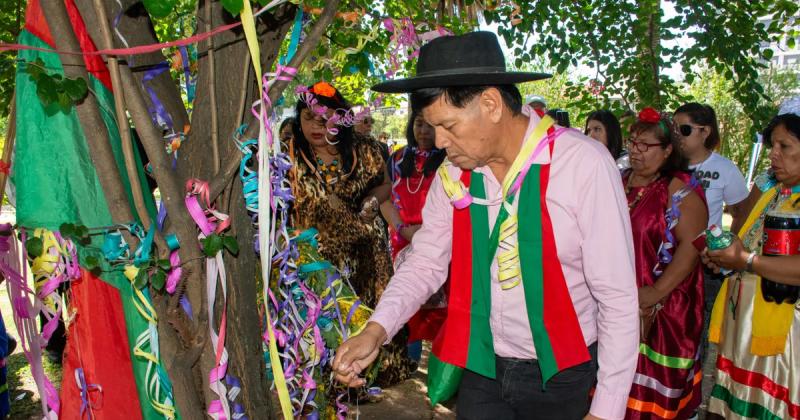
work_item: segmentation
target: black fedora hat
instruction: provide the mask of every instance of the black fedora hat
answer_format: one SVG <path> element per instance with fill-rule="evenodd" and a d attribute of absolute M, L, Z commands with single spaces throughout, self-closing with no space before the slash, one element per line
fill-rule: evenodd
<path fill-rule="evenodd" d="M 448 36 L 435 39 L 421 48 L 416 68 L 417 72 L 416 76 L 410 78 L 387 81 L 373 86 L 371 90 L 387 93 L 402 93 L 424 88 L 439 87 L 512 84 L 548 78 L 552 75 L 545 73 L 519 72 L 507 72 L 505 64 L 505 58 L 495 34 L 491 32 L 477 31 L 458 36 Z"/>

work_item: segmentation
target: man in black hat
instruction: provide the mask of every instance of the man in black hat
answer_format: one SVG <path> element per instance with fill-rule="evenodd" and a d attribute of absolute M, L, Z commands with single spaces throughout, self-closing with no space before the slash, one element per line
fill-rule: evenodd
<path fill-rule="evenodd" d="M 377 358 L 381 344 L 387 342 L 451 274 L 447 319 L 434 343 L 429 368 L 429 394 L 434 404 L 458 392 L 457 414 L 460 419 L 597 419 L 623 419 L 638 357 L 639 327 L 638 304 L 628 206 L 616 166 L 604 148 L 578 132 L 554 125 L 553 120 L 523 105 L 516 83 L 547 78 L 547 74 L 506 72 L 504 58 L 494 33 L 476 32 L 460 36 L 439 38 L 422 47 L 415 77 L 381 83 L 372 89 L 383 92 L 411 92 L 410 103 L 436 130 L 436 146 L 447 151 L 448 161 L 439 171 L 431 187 L 423 213 L 423 224 L 363 332 L 340 345 L 333 365 L 337 380 L 352 387 L 366 384 L 359 375 Z M 592 399 L 589 390 L 597 383 Z"/>

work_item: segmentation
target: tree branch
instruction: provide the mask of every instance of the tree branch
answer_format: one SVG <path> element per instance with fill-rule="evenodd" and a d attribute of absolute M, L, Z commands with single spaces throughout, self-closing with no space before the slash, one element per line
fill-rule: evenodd
<path fill-rule="evenodd" d="M 144 202 L 144 198 L 135 160 L 124 98 L 121 85 L 118 60 L 115 56 L 107 56 L 113 91 L 116 93 L 114 97 L 117 126 L 120 136 L 125 165 L 131 188 L 132 197 L 138 214 L 146 231 L 151 228 L 151 219 Z M 99 25 L 102 36 L 103 48 L 108 49 L 114 48 L 105 8 L 101 0 L 94 0 L 95 10 L 98 16 Z"/>
<path fill-rule="evenodd" d="M 218 136 L 218 121 L 215 79 L 216 76 L 215 67 L 214 46 L 213 37 L 209 37 L 207 41 L 209 66 L 209 93 L 210 105 L 211 127 L 212 161 L 214 172 L 218 173 L 220 166 L 219 141 Z M 206 26 L 206 30 L 210 31 L 212 27 L 211 7 L 205 7 Z"/>
<path fill-rule="evenodd" d="M 340 2 L 340 0 L 328 0 L 322 13 L 312 29 L 307 35 L 304 42 L 300 45 L 294 56 L 287 67 L 298 68 L 304 62 L 307 57 L 316 46 L 323 35 L 334 18 Z M 213 181 L 209 184 L 210 196 L 211 201 L 215 200 L 224 189 L 230 179 L 234 174 L 239 165 L 239 155 L 233 153 L 226 164 L 222 173 L 215 177 Z M 269 94 L 269 99 L 273 103 L 278 99 L 288 85 L 289 81 L 278 80 L 270 87 Z M 250 122 L 247 130 L 244 135 L 244 138 L 252 138 L 256 136 L 258 132 L 258 121 L 254 116 Z"/>

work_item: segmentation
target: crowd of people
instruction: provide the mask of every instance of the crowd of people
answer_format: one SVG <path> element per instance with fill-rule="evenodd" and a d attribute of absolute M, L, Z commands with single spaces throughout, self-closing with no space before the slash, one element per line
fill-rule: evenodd
<path fill-rule="evenodd" d="M 457 395 L 457 418 L 630 419 L 684 419 L 696 417 L 702 398 L 703 361 L 710 341 L 719 345 L 708 416 L 756 418 L 800 418 L 800 311 L 797 302 L 800 274 L 799 241 L 785 228 L 786 255 L 765 251 L 765 217 L 778 211 L 791 214 L 800 198 L 800 99 L 788 102 L 763 132 L 772 168 L 751 191 L 737 166 L 714 151 L 721 141 L 715 111 L 708 105 L 688 102 L 669 114 L 645 107 L 624 128 L 612 111 L 600 110 L 590 113 L 583 132 L 565 127 L 559 114 L 548 116 L 544 98 L 522 98 L 515 84 L 547 78 L 549 74 L 508 72 L 494 33 L 479 32 L 433 40 L 421 49 L 416 77 L 387 81 L 372 88 L 378 92 L 409 93 L 408 145 L 392 152 L 365 131 L 373 120 L 330 128 L 335 113 L 350 113 L 352 108 L 336 88 L 322 81 L 308 91 L 326 111 L 319 113 L 300 100 L 293 117 L 282 123 L 279 132 L 294 161 L 294 226 L 318 229 L 322 254 L 345 272 L 364 304 L 376 310 L 363 332 L 341 344 L 333 364 L 336 380 L 351 387 L 390 386 L 404 380 L 418 367 L 422 340 L 433 341 L 428 388 L 434 403 Z M 721 250 L 706 249 L 707 230 L 721 225 L 724 208 L 732 217 L 733 244 Z M 374 381 L 362 375 L 373 362 L 380 366 Z M 772 286 L 784 294 L 770 295 L 761 284 L 768 280 Z"/>

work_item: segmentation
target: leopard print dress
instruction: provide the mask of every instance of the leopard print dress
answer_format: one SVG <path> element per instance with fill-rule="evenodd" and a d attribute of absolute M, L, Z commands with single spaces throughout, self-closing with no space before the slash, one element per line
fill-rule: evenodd
<path fill-rule="evenodd" d="M 384 182 L 385 164 L 378 143 L 365 138 L 355 137 L 353 150 L 356 164 L 351 172 L 339 175 L 334 183 L 328 182 L 329 178 L 321 174 L 313 163 L 312 157 L 304 156 L 298 151 L 294 161 L 296 166 L 294 226 L 299 229 L 315 227 L 319 232 L 320 253 L 344 273 L 349 273 L 349 281 L 363 304 L 374 309 L 392 274 L 392 265 L 384 223 L 379 216 L 367 224 L 359 216 L 362 202 L 371 190 Z M 407 355 L 407 333 L 405 329 L 393 339 L 391 344 L 384 348 L 375 385 L 385 387 L 399 382 L 409 377 L 412 372 L 413 364 Z"/>

